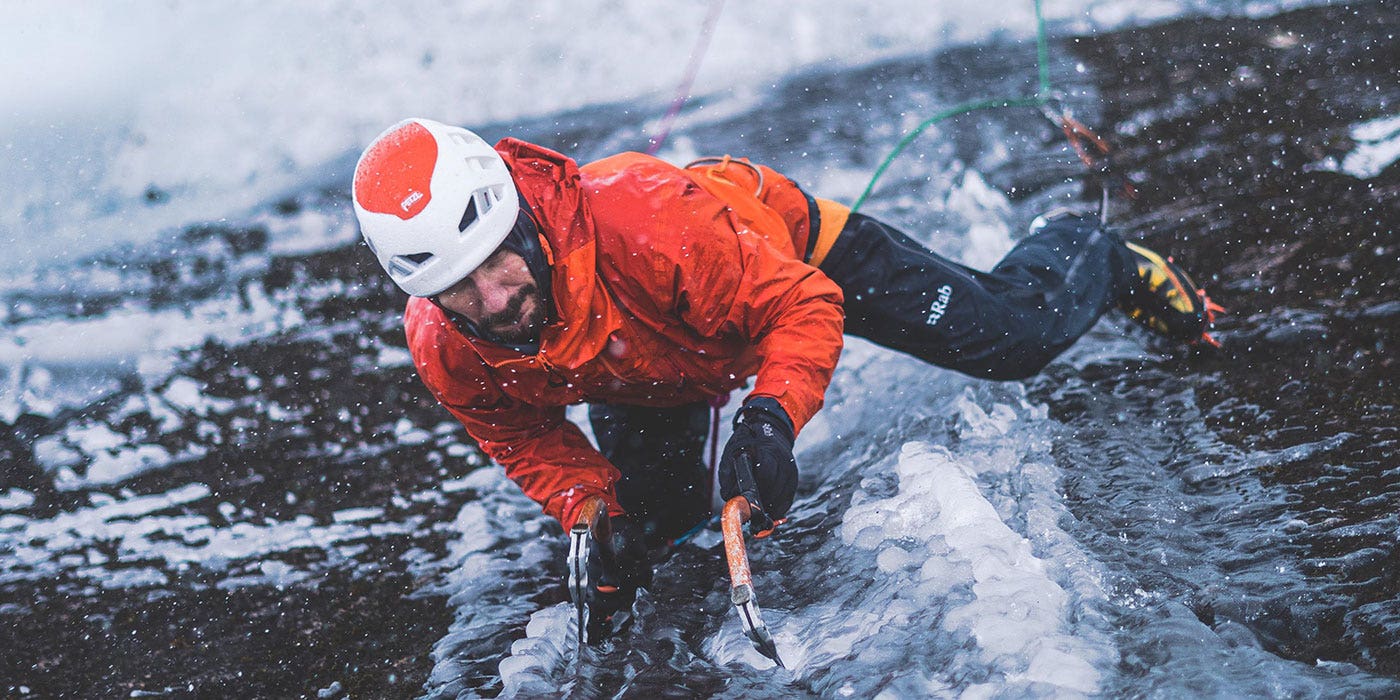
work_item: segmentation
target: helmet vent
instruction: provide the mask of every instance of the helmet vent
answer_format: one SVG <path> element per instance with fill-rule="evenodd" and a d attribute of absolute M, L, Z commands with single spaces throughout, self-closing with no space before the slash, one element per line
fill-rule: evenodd
<path fill-rule="evenodd" d="M 479 217 L 477 209 L 476 197 L 474 196 L 469 199 L 463 215 L 459 223 L 459 232 L 465 232 Z"/>
<path fill-rule="evenodd" d="M 500 199 L 500 195 L 496 189 L 491 187 L 479 189 L 475 197 L 480 200 L 478 205 L 482 215 L 487 214 Z"/>
<path fill-rule="evenodd" d="M 434 257 L 432 253 L 424 252 L 420 253 L 393 256 L 389 262 L 389 269 L 391 276 L 405 276 L 413 274 L 425 263 Z"/>

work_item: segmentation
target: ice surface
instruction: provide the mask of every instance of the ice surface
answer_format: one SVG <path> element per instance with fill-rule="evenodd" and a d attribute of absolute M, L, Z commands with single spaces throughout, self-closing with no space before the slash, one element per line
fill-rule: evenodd
<path fill-rule="evenodd" d="M 562 545 L 552 550 L 539 536 L 545 518 L 538 506 L 524 497 L 499 468 L 484 468 L 443 486 L 448 490 L 476 489 L 480 497 L 464 506 L 448 530 L 454 535 L 443 558 L 419 563 L 413 569 L 415 575 L 428 581 L 419 592 L 446 595 L 455 616 L 447 634 L 433 644 L 431 655 L 435 663 L 425 687 L 434 697 L 454 697 L 467 690 L 468 664 L 474 656 L 493 656 L 500 651 L 473 650 L 485 640 L 534 613 L 545 615 L 534 627 L 538 637 L 541 625 L 551 618 L 530 600 L 535 590 L 515 590 L 507 583 L 525 577 L 525 573 L 543 567 L 552 556 L 562 556 Z M 499 673 L 517 678 L 516 684 L 528 685 L 528 679 L 538 675 L 537 655 L 525 651 L 529 645 L 522 647 L 522 656 L 507 658 Z M 521 552 L 518 558 L 506 559 L 497 553 L 506 548 Z M 552 633 L 562 645 L 563 628 Z"/>
<path fill-rule="evenodd" d="M 791 516 L 797 522 L 839 512 L 834 528 L 751 548 L 755 582 L 766 621 L 796 682 L 818 695 L 839 697 L 988 696 L 1075 697 L 1101 692 L 1117 656 L 1108 625 L 1095 610 L 1105 599 L 1097 564 L 1060 525 L 1067 517 L 1046 435 L 1055 429 L 1044 408 L 1027 402 L 1019 386 L 983 383 L 942 372 L 853 339 L 847 345 L 823 411 L 803 432 L 798 451 L 805 482 Z M 717 664 L 771 668 L 742 635 L 738 620 L 730 619 L 706 643 L 705 654 Z M 805 592 L 800 607 L 788 607 L 776 592 L 793 586 Z M 775 546 L 787 551 L 780 565 L 767 558 Z"/>
<path fill-rule="evenodd" d="M 914 591 L 934 601 L 959 588 L 970 588 L 971 598 L 947 609 L 941 625 L 951 632 L 969 634 L 976 645 L 975 656 L 999 675 L 998 692 L 1005 692 L 1008 684 L 1030 690 L 1036 683 L 1087 695 L 1098 690 L 1101 673 L 1096 668 L 1112 657 L 1103 640 L 1075 629 L 1070 594 L 1051 578 L 1043 561 L 1033 553 L 1030 541 L 1008 528 L 989 501 L 982 496 L 972 471 L 945 448 L 919 443 L 905 444 L 895 469 L 900 489 L 894 497 L 861 502 L 847 510 L 839 534 L 846 544 L 877 551 L 876 564 L 885 575 L 907 572 Z M 907 550 L 912 543 L 922 544 L 923 555 L 915 556 Z M 987 418 L 976 429 L 996 428 L 997 419 Z"/>

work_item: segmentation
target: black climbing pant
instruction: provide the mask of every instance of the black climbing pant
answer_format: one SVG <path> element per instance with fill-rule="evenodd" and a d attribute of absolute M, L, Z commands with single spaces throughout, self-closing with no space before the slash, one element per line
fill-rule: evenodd
<path fill-rule="evenodd" d="M 1094 218 L 1066 214 L 1037 220 L 1037 226 L 989 272 L 976 271 L 932 253 L 895 228 L 867 216 L 852 214 L 820 267 L 845 293 L 845 332 L 974 377 L 997 380 L 1021 379 L 1033 375 L 1090 329 L 1100 316 L 1115 303 L 1137 272 L 1130 253 L 1114 233 L 1104 230 Z"/>
<path fill-rule="evenodd" d="M 704 453 L 710 420 L 710 407 L 705 401 L 674 407 L 661 408 L 608 404 L 590 404 L 589 418 L 601 452 L 622 474 L 615 490 L 622 508 L 642 527 L 649 548 L 654 549 L 665 544 L 706 520 L 710 514 L 711 480 Z"/>

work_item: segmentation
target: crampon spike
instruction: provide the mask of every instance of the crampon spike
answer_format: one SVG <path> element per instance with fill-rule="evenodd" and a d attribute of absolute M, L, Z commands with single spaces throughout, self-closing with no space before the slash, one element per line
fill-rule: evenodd
<path fill-rule="evenodd" d="M 1204 315 L 1208 323 L 1214 323 L 1217 314 L 1223 314 L 1227 313 L 1226 309 L 1212 300 L 1204 289 L 1198 289 L 1197 294 L 1203 308 Z"/>
<path fill-rule="evenodd" d="M 1214 322 L 1216 314 L 1224 314 L 1228 313 L 1224 307 L 1215 302 L 1207 295 L 1206 290 L 1198 290 L 1199 298 L 1203 305 L 1206 313 L 1207 320 Z"/>
<path fill-rule="evenodd" d="M 1212 300 L 1204 289 L 1197 289 L 1197 295 L 1202 305 L 1203 311 L 1208 327 L 1214 324 L 1217 314 L 1223 314 L 1227 313 L 1226 309 Z M 1207 331 L 1202 333 L 1200 338 L 1195 342 L 1203 343 L 1215 348 L 1221 348 L 1222 344 Z"/>

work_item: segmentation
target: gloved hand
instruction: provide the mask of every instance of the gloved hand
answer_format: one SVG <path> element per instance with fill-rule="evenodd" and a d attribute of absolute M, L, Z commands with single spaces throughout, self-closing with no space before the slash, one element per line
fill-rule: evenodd
<path fill-rule="evenodd" d="M 721 496 L 726 500 L 741 494 L 746 495 L 759 512 L 751 512 L 750 526 L 756 533 L 773 529 L 772 521 L 786 516 L 794 499 L 798 476 L 797 466 L 793 454 L 794 432 L 791 420 L 778 402 L 771 397 L 758 397 L 748 400 L 736 416 L 732 435 L 725 447 L 718 467 Z"/>
<path fill-rule="evenodd" d="M 652 580 L 652 571 L 641 527 L 624 515 L 611 517 L 612 536 L 609 542 L 595 541 L 589 551 L 587 570 L 589 585 L 588 600 L 589 612 L 588 639 L 595 644 L 613 633 L 612 618 L 617 612 L 630 609 L 638 589 L 650 587 Z"/>

